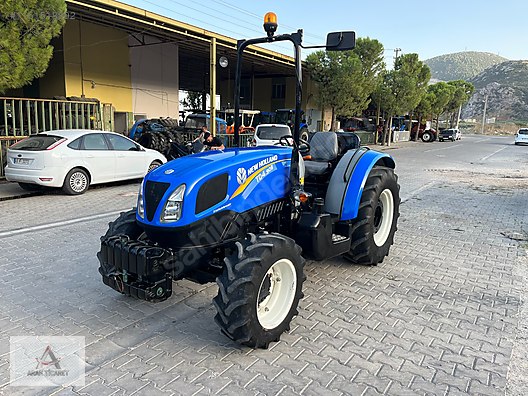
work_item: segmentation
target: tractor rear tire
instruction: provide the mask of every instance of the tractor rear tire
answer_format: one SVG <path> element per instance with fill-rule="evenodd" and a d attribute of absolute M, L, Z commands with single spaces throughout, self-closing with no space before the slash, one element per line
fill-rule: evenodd
<path fill-rule="evenodd" d="M 374 167 L 368 177 L 362 194 L 357 217 L 352 228 L 352 242 L 350 250 L 344 257 L 357 264 L 368 265 L 375 265 L 382 262 L 384 257 L 388 255 L 397 229 L 397 222 L 399 215 L 400 198 L 397 177 L 392 168 L 384 167 Z"/>
<path fill-rule="evenodd" d="M 433 140 L 433 136 L 431 132 L 424 132 L 421 137 L 422 141 L 427 143 L 428 142 L 432 142 Z"/>
<path fill-rule="evenodd" d="M 218 295 L 212 300 L 217 312 L 215 320 L 224 334 L 234 341 L 253 348 L 268 348 L 270 343 L 278 341 L 282 333 L 289 330 L 292 318 L 298 314 L 297 308 L 300 300 L 303 296 L 302 285 L 306 278 L 303 272 L 304 260 L 301 255 L 301 249 L 292 239 L 277 233 L 269 234 L 249 234 L 248 239 L 237 242 L 235 251 L 225 259 L 225 270 L 216 280 L 219 287 Z"/>

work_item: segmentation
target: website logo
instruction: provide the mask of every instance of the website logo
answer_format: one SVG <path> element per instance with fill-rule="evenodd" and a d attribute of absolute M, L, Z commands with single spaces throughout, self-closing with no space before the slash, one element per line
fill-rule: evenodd
<path fill-rule="evenodd" d="M 10 337 L 10 359 L 11 367 L 10 386 L 54 386 L 69 385 L 80 386 L 84 385 L 85 363 L 85 342 L 84 337 L 51 337 Z"/>

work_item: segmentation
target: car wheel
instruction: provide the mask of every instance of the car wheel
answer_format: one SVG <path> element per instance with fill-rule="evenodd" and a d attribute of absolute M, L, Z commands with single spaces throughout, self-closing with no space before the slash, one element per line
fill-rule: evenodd
<path fill-rule="evenodd" d="M 149 165 L 147 173 L 155 169 L 161 165 L 161 162 L 156 160 L 154 161 Z"/>
<path fill-rule="evenodd" d="M 65 193 L 69 195 L 79 195 L 85 193 L 89 186 L 90 182 L 90 178 L 87 172 L 82 169 L 78 168 L 74 168 L 67 174 L 62 188 Z"/>

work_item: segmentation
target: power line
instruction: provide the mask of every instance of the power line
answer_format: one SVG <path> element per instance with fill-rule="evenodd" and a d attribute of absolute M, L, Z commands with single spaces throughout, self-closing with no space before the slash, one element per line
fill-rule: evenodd
<path fill-rule="evenodd" d="M 201 13 L 201 14 L 209 16 L 216 19 L 219 19 L 225 22 L 230 25 L 229 21 L 224 20 L 220 18 L 216 15 L 209 13 L 203 11 L 192 7 L 184 3 L 179 2 L 174 0 L 167 0 L 172 3 L 186 7 L 188 9 Z M 244 21 L 241 21 L 248 25 L 248 27 L 240 26 L 240 28 L 253 32 L 257 31 L 257 30 L 254 25 Z M 195 1 L 194 3 L 199 5 L 209 10 L 218 11 L 214 9 L 213 8 L 212 10 L 210 6 L 201 5 L 203 4 L 198 3 Z M 241 33 L 234 33 L 238 35 Z M 222 28 L 218 27 L 220 28 L 218 29 L 224 29 Z M 208 22 L 204 22 L 202 23 L 206 23 Z"/>
<path fill-rule="evenodd" d="M 253 17 L 257 19 L 262 20 L 263 16 L 259 15 L 256 14 L 242 8 L 234 5 L 222 0 L 214 0 L 218 3 L 220 3 L 230 8 L 238 11 L 245 14 Z M 305 36 L 309 36 L 315 38 L 319 40 L 324 40 L 324 38 L 320 36 L 308 33 L 304 33 Z M 296 30 L 297 28 L 289 26 L 284 24 L 283 26 L 289 29 Z M 321 43 L 319 42 L 314 45 L 317 45 Z M 314 43 L 308 43 L 310 44 L 314 44 Z"/>
<path fill-rule="evenodd" d="M 241 32 L 236 32 L 232 30 L 226 29 L 223 27 L 209 23 L 209 22 L 196 18 L 190 16 L 182 13 L 174 9 L 164 6 L 155 3 L 147 0 L 143 0 L 144 2 L 165 10 L 185 17 L 191 20 L 193 20 L 202 24 L 208 25 L 220 30 L 221 31 L 223 30 L 231 33 L 237 36 L 242 34 L 239 33 Z M 187 5 L 184 6 L 188 7 Z"/>

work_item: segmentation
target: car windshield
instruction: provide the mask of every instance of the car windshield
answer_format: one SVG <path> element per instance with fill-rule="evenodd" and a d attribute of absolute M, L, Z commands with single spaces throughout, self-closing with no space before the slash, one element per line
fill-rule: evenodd
<path fill-rule="evenodd" d="M 257 136 L 261 139 L 266 140 L 278 140 L 281 136 L 291 135 L 290 127 L 286 126 L 266 126 L 264 127 L 259 127 L 257 132 Z"/>
<path fill-rule="evenodd" d="M 30 135 L 28 138 L 18 142 L 10 147 L 10 148 L 14 150 L 33 151 L 43 151 L 55 143 L 63 138 L 58 136 L 38 134 L 39 135 Z"/>
<path fill-rule="evenodd" d="M 518 133 L 520 134 L 527 135 L 528 135 L 528 129 L 520 129 Z"/>

